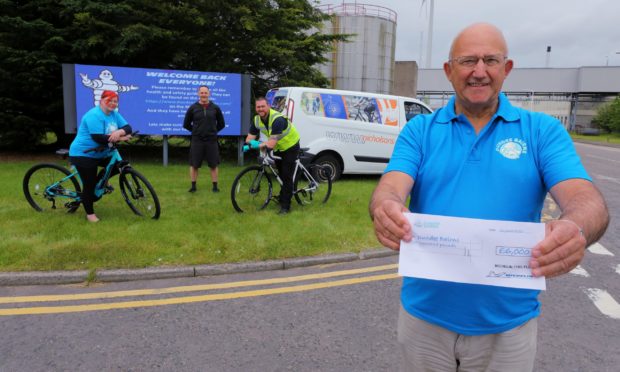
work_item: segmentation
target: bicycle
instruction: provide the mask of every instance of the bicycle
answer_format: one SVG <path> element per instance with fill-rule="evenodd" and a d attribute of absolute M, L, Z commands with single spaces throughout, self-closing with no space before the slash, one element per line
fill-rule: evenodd
<path fill-rule="evenodd" d="M 262 149 L 259 158 L 259 165 L 253 165 L 246 168 L 237 175 L 233 182 L 231 190 L 231 199 L 234 209 L 239 212 L 263 210 L 271 200 L 277 201 L 277 196 L 273 196 L 273 185 L 272 176 L 282 186 L 283 182 L 274 167 L 275 160 L 280 158 L 274 156 L 271 150 L 269 154 Z M 310 170 L 301 163 L 308 148 L 301 148 L 296 160 L 293 178 L 294 182 L 293 196 L 299 205 L 306 206 L 313 204 L 325 204 L 330 197 L 332 185 L 330 169 L 321 165 L 315 164 L 309 165 Z M 244 146 L 244 152 L 248 150 L 247 146 Z"/>
<path fill-rule="evenodd" d="M 79 208 L 81 201 L 81 180 L 77 169 L 72 165 L 70 170 L 62 166 L 51 163 L 40 163 L 30 168 L 26 173 L 23 180 L 23 191 L 28 203 L 38 212 L 54 212 L 65 211 L 72 214 Z M 148 180 L 133 168 L 128 161 L 123 160 L 116 146 L 111 143 L 107 145 L 112 150 L 111 158 L 105 169 L 104 175 L 97 183 L 95 190 L 95 202 L 105 195 L 111 193 L 113 189 L 107 184 L 114 168 L 118 168 L 120 189 L 126 203 L 136 215 L 158 219 L 161 211 L 159 201 L 154 189 Z M 65 159 L 68 155 L 68 149 L 63 149 L 56 152 Z M 106 144 L 86 151 L 102 151 Z"/>

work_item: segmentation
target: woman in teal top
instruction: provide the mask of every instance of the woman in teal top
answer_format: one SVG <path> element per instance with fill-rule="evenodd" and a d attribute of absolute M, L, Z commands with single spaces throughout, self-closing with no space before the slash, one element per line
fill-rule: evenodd
<path fill-rule="evenodd" d="M 102 145 L 124 141 L 131 138 L 132 129 L 125 119 L 115 110 L 118 105 L 118 94 L 112 91 L 103 91 L 99 106 L 93 108 L 84 115 L 78 129 L 77 135 L 70 147 L 69 155 L 71 163 L 75 166 L 79 173 L 83 184 L 82 203 L 86 212 L 88 221 L 93 222 L 100 221 L 94 212 L 93 204 L 95 200 L 94 192 L 98 179 L 103 173 L 97 176 L 97 170 L 99 166 L 105 167 L 110 159 L 110 150 L 106 149 L 102 151 L 87 151 Z"/>

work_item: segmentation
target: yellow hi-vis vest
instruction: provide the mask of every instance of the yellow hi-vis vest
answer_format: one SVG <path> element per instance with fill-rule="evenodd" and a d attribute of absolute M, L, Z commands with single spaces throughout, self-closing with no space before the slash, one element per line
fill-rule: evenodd
<path fill-rule="evenodd" d="M 276 151 L 284 151 L 295 145 L 300 139 L 298 132 L 290 120 L 279 112 L 273 109 L 270 109 L 268 121 L 268 129 L 257 114 L 254 118 L 254 124 L 268 139 L 271 138 L 271 131 L 273 127 L 273 123 L 277 118 L 282 117 L 287 121 L 287 128 L 280 134 L 274 135 L 278 141 L 274 149 Z"/>

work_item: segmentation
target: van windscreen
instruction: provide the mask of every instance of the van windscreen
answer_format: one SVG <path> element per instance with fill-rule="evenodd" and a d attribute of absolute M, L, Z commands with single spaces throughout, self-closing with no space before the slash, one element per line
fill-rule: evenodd
<path fill-rule="evenodd" d="M 287 93 L 288 93 L 286 89 L 272 89 L 268 91 L 265 97 L 272 108 L 280 112 L 281 112 L 285 109 L 286 99 Z"/>

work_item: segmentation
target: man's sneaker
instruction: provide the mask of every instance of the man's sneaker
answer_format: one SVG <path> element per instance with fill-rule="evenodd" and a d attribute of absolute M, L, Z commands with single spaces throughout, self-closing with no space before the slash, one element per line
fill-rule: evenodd
<path fill-rule="evenodd" d="M 219 188 L 215 187 L 211 190 L 215 193 L 220 192 Z"/>
<path fill-rule="evenodd" d="M 279 213 L 278 211 L 278 215 L 285 215 L 289 213 L 290 211 L 290 209 L 286 208 L 280 208 Z"/>
<path fill-rule="evenodd" d="M 193 187 L 192 187 L 187 191 L 191 193 L 197 192 L 196 191 L 197 189 Z"/>

